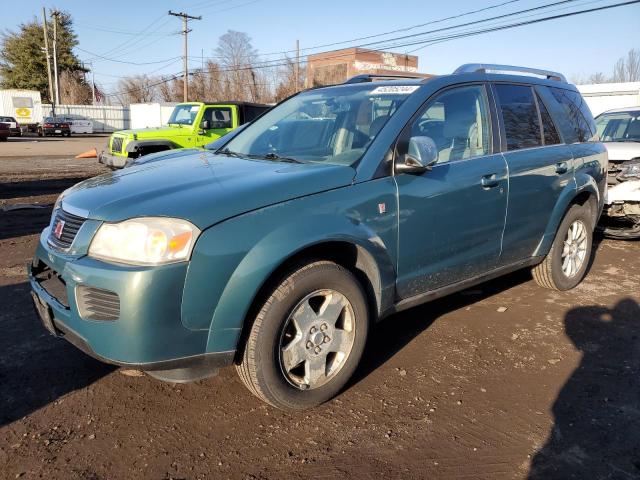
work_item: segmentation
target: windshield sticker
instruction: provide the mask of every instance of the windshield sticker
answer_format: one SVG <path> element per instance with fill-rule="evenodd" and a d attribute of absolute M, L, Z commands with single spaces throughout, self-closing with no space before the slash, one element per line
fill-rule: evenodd
<path fill-rule="evenodd" d="M 197 112 L 199 110 L 200 106 L 198 105 L 193 105 L 195 106 L 191 106 L 190 111 L 193 112 Z"/>
<path fill-rule="evenodd" d="M 412 93 L 420 87 L 418 86 L 402 85 L 404 86 L 381 86 L 376 88 L 370 92 L 370 95 L 383 94 L 400 94 L 404 95 Z"/>

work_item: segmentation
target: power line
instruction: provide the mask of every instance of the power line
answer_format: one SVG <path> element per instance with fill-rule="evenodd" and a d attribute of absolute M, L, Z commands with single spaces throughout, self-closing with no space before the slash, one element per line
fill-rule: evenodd
<path fill-rule="evenodd" d="M 406 42 L 394 45 L 397 47 L 412 46 L 433 43 L 440 43 L 447 41 L 498 31 L 520 27 L 573 16 L 616 8 L 640 3 L 640 0 L 630 0 L 630 1 L 586 9 L 524 21 L 465 32 L 459 32 L 432 38 Z M 219 69 L 216 73 L 251 69 L 255 70 L 263 68 L 269 68 L 288 65 L 288 63 L 272 64 L 267 64 L 229 69 Z M 161 80 L 158 83 L 146 86 L 146 88 L 171 81 L 178 77 L 178 74 L 169 78 Z M 415 38 L 415 37 L 424 35 L 428 32 L 423 32 L 419 34 L 408 36 Z M 557 2 L 551 5 L 562 3 L 567 3 L 566 2 Z M 116 95 L 123 92 L 118 92 L 110 95 Z M 450 29 L 458 28 L 460 26 L 455 26 Z M 529 9 L 524 11 L 531 11 Z M 136 90 L 143 90 L 141 88 Z"/>
<path fill-rule="evenodd" d="M 118 63 L 128 64 L 135 65 L 150 65 L 154 64 L 165 63 L 171 60 L 181 58 L 179 57 L 171 57 L 167 59 L 157 61 L 147 62 L 136 62 L 120 60 L 115 59 L 106 57 L 90 51 L 81 48 L 76 46 L 75 48 L 81 51 L 90 55 L 94 55 L 96 59 L 97 57 L 107 61 Z"/>

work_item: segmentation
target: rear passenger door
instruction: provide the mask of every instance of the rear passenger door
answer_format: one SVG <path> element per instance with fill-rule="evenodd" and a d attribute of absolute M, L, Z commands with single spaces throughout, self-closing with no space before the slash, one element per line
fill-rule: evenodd
<path fill-rule="evenodd" d="M 574 162 L 570 146 L 564 143 L 544 101 L 531 85 L 506 83 L 494 83 L 493 88 L 499 113 L 503 155 L 507 163 L 509 171 L 509 194 L 501 260 L 501 264 L 506 265 L 527 259 L 533 255 L 542 238 L 553 211 L 562 191 L 568 183 L 573 181 Z"/>
<path fill-rule="evenodd" d="M 566 141 L 571 147 L 575 162 L 574 173 L 578 186 L 584 180 L 581 176 L 590 177 L 598 181 L 601 196 L 603 198 L 605 182 L 600 182 L 607 175 L 602 167 L 606 162 L 601 162 L 606 150 L 602 144 L 598 142 L 595 122 L 591 113 L 583 98 L 577 91 L 558 87 L 539 87 L 541 96 L 548 102 L 552 115 L 559 120 L 558 126 Z M 557 109 L 558 114 L 554 115 Z"/>

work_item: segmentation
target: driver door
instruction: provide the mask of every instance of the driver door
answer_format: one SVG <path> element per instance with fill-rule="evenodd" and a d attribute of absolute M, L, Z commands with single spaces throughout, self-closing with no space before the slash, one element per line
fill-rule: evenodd
<path fill-rule="evenodd" d="M 234 117 L 235 111 L 230 107 L 219 107 L 206 107 L 203 114 L 199 130 L 198 145 L 205 145 L 227 134 L 233 129 L 233 125 L 238 123 Z"/>
<path fill-rule="evenodd" d="M 422 174 L 396 173 L 399 207 L 399 246 L 397 268 L 397 291 L 402 299 L 429 291 L 487 272 L 498 265 L 506 213 L 508 192 L 508 173 L 506 163 L 498 148 L 492 149 L 498 137 L 493 135 L 487 89 L 482 83 L 449 88 L 433 96 L 405 128 L 396 145 L 396 162 L 404 161 L 412 136 L 422 137 L 422 141 L 434 145 L 438 153 L 436 164 Z"/>

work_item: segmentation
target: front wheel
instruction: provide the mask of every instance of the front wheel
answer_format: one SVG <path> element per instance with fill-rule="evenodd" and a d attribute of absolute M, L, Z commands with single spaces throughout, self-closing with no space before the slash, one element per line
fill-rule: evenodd
<path fill-rule="evenodd" d="M 571 289 L 578 285 L 585 276 L 591 256 L 593 233 L 592 215 L 588 206 L 572 205 L 569 209 L 557 230 L 555 239 L 549 252 L 543 261 L 532 269 L 533 278 L 541 286 L 551 289 L 564 291 Z"/>
<path fill-rule="evenodd" d="M 357 367 L 365 345 L 368 329 L 368 310 L 364 292 L 358 281 L 350 271 L 332 262 L 326 261 L 316 261 L 295 269 L 271 291 L 256 317 L 247 339 L 241 362 L 237 367 L 240 378 L 250 391 L 265 402 L 282 409 L 303 409 L 316 406 L 334 397 L 345 385 Z"/>

